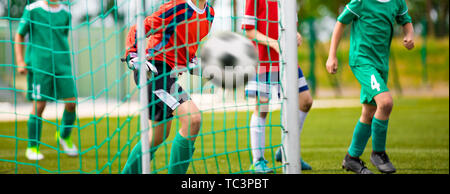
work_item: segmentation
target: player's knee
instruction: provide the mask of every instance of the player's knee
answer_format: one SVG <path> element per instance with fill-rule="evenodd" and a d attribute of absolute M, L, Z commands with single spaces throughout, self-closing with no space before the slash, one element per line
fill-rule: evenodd
<path fill-rule="evenodd" d="M 259 113 L 259 117 L 264 118 L 266 118 L 270 110 L 269 99 L 264 97 L 260 97 L 257 101 L 257 104 L 254 111 Z"/>
<path fill-rule="evenodd" d="M 170 129 L 171 125 L 166 123 L 159 123 L 153 126 L 153 131 L 149 137 L 151 139 L 149 139 L 152 143 L 153 146 L 157 146 L 163 143 L 168 137 L 170 133 Z"/>
<path fill-rule="evenodd" d="M 70 112 L 75 112 L 76 108 L 76 104 L 74 103 L 66 103 L 65 106 L 65 110 L 66 110 Z"/>
<path fill-rule="evenodd" d="M 190 115 L 188 119 L 189 124 L 184 126 L 187 126 L 182 129 L 185 130 L 183 133 L 191 138 L 191 140 L 195 140 L 196 137 L 199 133 L 202 121 L 202 118 L 200 113 L 194 113 Z"/>
<path fill-rule="evenodd" d="M 389 113 L 392 111 L 394 105 L 393 104 L 393 99 L 391 98 L 385 98 L 381 100 L 380 99 L 377 103 L 377 106 L 380 110 L 384 112 Z"/>
<path fill-rule="evenodd" d="M 189 119 L 191 128 L 192 129 L 197 131 L 201 128 L 200 127 L 202 121 L 202 117 L 200 113 L 194 113 L 192 114 L 191 114 Z"/>
<path fill-rule="evenodd" d="M 309 112 L 312 107 L 313 103 L 313 101 L 312 97 L 308 97 L 306 98 L 301 100 L 300 103 L 300 110 L 304 112 Z"/>
<path fill-rule="evenodd" d="M 361 117 L 360 120 L 363 123 L 367 124 L 371 124 L 374 116 L 377 110 L 377 106 L 367 104 L 363 104 Z"/>
<path fill-rule="evenodd" d="M 255 112 L 257 112 L 259 117 L 262 118 L 266 118 L 268 114 L 268 110 L 265 108 L 256 108 Z"/>
<path fill-rule="evenodd" d="M 361 116 L 360 120 L 362 123 L 371 124 L 374 116 L 375 112 L 363 112 Z"/>
<path fill-rule="evenodd" d="M 43 112 L 44 112 L 46 106 L 46 102 L 36 102 L 33 107 L 31 113 L 33 115 L 35 115 L 39 117 L 42 117 Z"/>

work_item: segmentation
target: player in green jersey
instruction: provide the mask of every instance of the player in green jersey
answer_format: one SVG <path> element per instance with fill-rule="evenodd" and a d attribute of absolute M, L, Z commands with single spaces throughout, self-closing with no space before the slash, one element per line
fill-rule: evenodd
<path fill-rule="evenodd" d="M 78 156 L 78 150 L 71 140 L 71 130 L 76 118 L 75 108 L 76 110 L 76 93 L 74 80 L 72 75 L 68 37 L 71 15 L 68 9 L 65 5 L 60 4 L 58 0 L 43 0 L 27 5 L 21 18 L 15 39 L 15 53 L 18 72 L 27 75 L 27 99 L 33 102 L 33 107 L 28 122 L 28 144 L 26 152 L 26 157 L 30 160 L 42 160 L 44 157 L 39 150 L 39 144 L 42 128 L 42 114 L 45 108 L 47 101 L 55 101 L 62 98 L 65 102 L 65 108 L 62 120 L 62 125 L 55 135 L 57 139 L 63 148 L 65 153 L 70 156 Z M 29 43 L 25 43 L 25 38 L 28 34 Z M 27 45 L 25 58 L 24 55 L 24 46 Z"/>
<path fill-rule="evenodd" d="M 371 161 L 377 169 L 383 173 L 394 173 L 396 170 L 386 153 L 386 141 L 389 118 L 393 107 L 393 100 L 391 95 L 387 86 L 388 77 L 390 48 L 393 36 L 394 26 L 395 22 L 403 27 L 404 35 L 403 44 L 409 50 L 414 49 L 414 32 L 411 18 L 408 13 L 408 9 L 405 0 L 352 0 L 346 6 L 344 10 L 339 17 L 333 33 L 328 60 L 326 66 L 328 72 L 332 74 L 336 74 L 338 67 L 338 62 L 336 53 L 345 25 L 351 24 L 351 40 L 349 64 L 353 73 L 361 85 L 361 92 L 362 114 L 355 128 L 352 141 L 342 165 L 345 169 L 363 174 L 371 174 L 372 172 L 366 168 L 363 161 L 359 158 L 362 154 L 370 137 L 372 137 L 372 148 Z"/>

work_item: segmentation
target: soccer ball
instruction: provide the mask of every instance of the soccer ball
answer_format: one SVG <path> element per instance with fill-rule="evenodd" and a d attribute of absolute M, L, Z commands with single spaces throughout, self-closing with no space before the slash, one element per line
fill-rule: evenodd
<path fill-rule="evenodd" d="M 201 56 L 203 76 L 211 81 L 215 85 L 227 89 L 236 89 L 245 84 L 256 74 L 257 56 L 256 49 L 250 40 L 239 34 L 232 32 L 220 32 L 212 35 L 203 46 L 200 54 Z"/>

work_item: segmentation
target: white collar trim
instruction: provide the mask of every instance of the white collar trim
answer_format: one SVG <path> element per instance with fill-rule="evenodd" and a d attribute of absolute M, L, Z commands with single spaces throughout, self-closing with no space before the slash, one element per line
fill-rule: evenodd
<path fill-rule="evenodd" d="M 206 1 L 205 8 L 203 9 L 198 8 L 192 1 L 193 0 L 186 0 L 186 1 L 191 8 L 195 10 L 198 14 L 202 14 L 206 12 L 205 11 L 208 6 L 208 0 Z"/>
<path fill-rule="evenodd" d="M 42 7 L 44 10 L 54 13 L 58 12 L 64 9 L 65 11 L 69 11 L 62 5 L 60 3 L 58 7 L 52 7 L 47 4 L 44 2 L 45 0 L 41 1 L 39 1 L 40 7 Z"/>

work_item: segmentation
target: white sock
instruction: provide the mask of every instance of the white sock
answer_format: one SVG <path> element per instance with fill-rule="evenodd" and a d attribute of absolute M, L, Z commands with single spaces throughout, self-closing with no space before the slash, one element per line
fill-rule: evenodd
<path fill-rule="evenodd" d="M 300 125 L 299 123 L 300 130 L 299 128 L 301 134 L 303 127 L 303 126 L 306 118 L 308 114 L 308 112 L 304 112 L 300 110 L 299 111 L 299 119 Z"/>
<path fill-rule="evenodd" d="M 266 119 L 258 116 L 258 113 L 254 113 L 252 116 L 250 124 L 250 126 L 251 138 L 250 136 L 253 159 L 253 163 L 259 160 L 260 158 L 264 158 L 265 137 L 265 125 Z"/>

